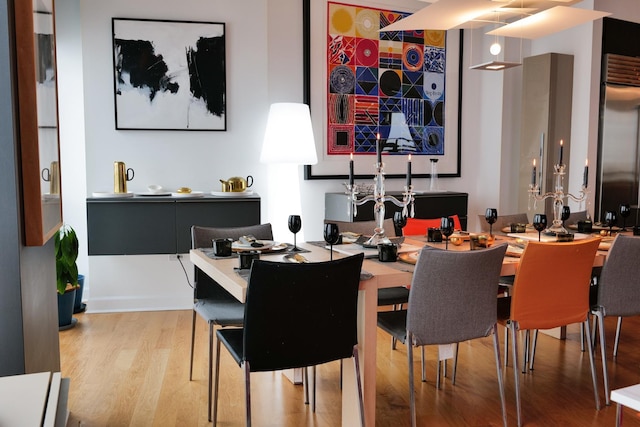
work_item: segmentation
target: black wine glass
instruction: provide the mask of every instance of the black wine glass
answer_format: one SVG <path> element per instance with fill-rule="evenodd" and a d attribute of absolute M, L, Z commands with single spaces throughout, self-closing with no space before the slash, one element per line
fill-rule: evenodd
<path fill-rule="evenodd" d="M 546 228 L 547 224 L 547 218 L 545 214 L 535 214 L 533 218 L 533 225 L 535 230 L 538 231 L 539 235 L 539 243 L 541 240 L 541 232 Z"/>
<path fill-rule="evenodd" d="M 565 227 L 565 222 L 569 217 L 571 213 L 570 208 L 569 206 L 563 206 L 562 209 L 561 213 L 561 217 L 563 228 Z"/>
<path fill-rule="evenodd" d="M 498 213 L 496 208 L 487 208 L 485 214 L 485 219 L 489 225 L 490 227 L 490 233 L 491 237 L 493 235 L 492 231 L 492 227 L 495 222 L 496 222 L 498 217 Z"/>
<path fill-rule="evenodd" d="M 393 220 L 394 224 L 396 228 L 401 229 L 406 226 L 407 222 L 407 217 L 405 216 L 404 215 L 402 211 L 397 211 L 394 213 Z"/>
<path fill-rule="evenodd" d="M 333 258 L 333 253 L 332 246 L 338 243 L 340 238 L 339 226 L 335 223 L 326 223 L 324 226 L 324 234 L 323 232 L 325 242 L 330 245 L 330 260 L 334 259 Z"/>
<path fill-rule="evenodd" d="M 613 235 L 612 234 L 612 227 L 616 224 L 617 220 L 617 215 L 615 211 L 606 211 L 605 216 L 605 223 L 609 228 L 609 236 Z"/>
<path fill-rule="evenodd" d="M 454 227 L 454 222 L 452 217 L 442 217 L 441 220 L 441 227 L 440 225 L 441 232 L 445 239 L 445 250 L 448 250 L 448 246 L 449 236 L 453 235 Z"/>
<path fill-rule="evenodd" d="M 297 247 L 296 239 L 296 235 L 301 229 L 301 219 L 300 215 L 290 215 L 288 218 L 288 227 L 290 231 L 294 234 L 294 247 L 290 250 L 293 251 L 300 251 L 301 249 Z"/>
<path fill-rule="evenodd" d="M 621 204 L 619 207 L 619 211 L 620 215 L 623 219 L 623 226 L 621 230 L 619 231 L 627 231 L 626 226 L 626 218 L 630 216 L 631 212 L 631 210 L 630 205 L 625 203 L 626 204 Z"/>

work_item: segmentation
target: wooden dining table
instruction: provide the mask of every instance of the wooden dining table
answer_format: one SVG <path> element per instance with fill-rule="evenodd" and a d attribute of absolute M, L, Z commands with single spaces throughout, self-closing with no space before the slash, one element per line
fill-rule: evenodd
<path fill-rule="evenodd" d="M 358 305 L 358 341 L 365 410 L 366 426 L 375 426 L 376 404 L 376 365 L 377 307 L 377 291 L 381 288 L 410 285 L 412 279 L 414 266 L 410 263 L 400 262 L 380 262 L 375 258 L 365 258 L 362 269 L 366 273 L 361 281 Z M 190 261 L 217 282 L 241 302 L 245 302 L 248 283 L 245 275 L 237 274 L 238 259 L 234 257 L 225 259 L 214 259 L 202 249 L 191 249 L 190 254 Z M 344 362 L 342 400 L 342 426 L 349 427 L 360 424 L 353 364 Z M 322 244 L 304 243 L 298 245 L 309 252 L 301 254 L 310 262 L 328 261 L 330 253 Z M 501 276 L 510 276 L 516 273 L 519 257 L 505 256 L 501 271 Z M 427 244 L 444 249 L 445 244 L 427 242 L 424 236 L 406 236 L 403 245 L 422 247 Z M 283 252 L 261 253 L 261 259 L 276 261 L 288 262 Z M 469 250 L 469 243 L 465 241 L 459 246 L 448 243 L 448 250 Z M 606 252 L 599 251 L 594 261 L 594 266 L 603 266 Z M 508 242 L 513 238 L 500 236 L 495 243 Z M 334 247 L 334 258 L 346 256 L 348 254 L 336 252 Z"/>

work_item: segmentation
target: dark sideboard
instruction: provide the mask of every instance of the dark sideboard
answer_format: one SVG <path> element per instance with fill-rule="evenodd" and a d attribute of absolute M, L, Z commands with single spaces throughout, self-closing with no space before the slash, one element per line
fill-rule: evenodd
<path fill-rule="evenodd" d="M 261 199 L 255 194 L 250 196 L 236 197 L 221 197 L 209 196 L 188 198 L 136 196 L 129 198 L 87 198 L 88 237 L 88 255 L 95 255 L 179 254 L 188 253 L 191 247 L 190 229 L 192 225 L 219 227 L 230 227 L 260 224 L 261 213 L 260 209 Z"/>
<path fill-rule="evenodd" d="M 420 218 L 427 219 L 453 215 L 458 214 L 463 229 L 467 230 L 467 217 L 468 193 L 450 192 L 424 192 L 415 195 L 415 218 Z M 357 209 L 358 214 L 354 217 L 352 213 L 349 209 L 349 200 L 347 194 L 341 193 L 325 193 L 325 220 L 346 221 L 350 222 L 372 220 L 374 219 L 373 202 L 368 202 Z M 391 202 L 386 200 L 385 205 L 385 218 L 391 218 L 395 212 L 401 209 Z M 389 192 L 386 194 L 394 196 L 399 200 L 403 199 L 401 192 Z"/>

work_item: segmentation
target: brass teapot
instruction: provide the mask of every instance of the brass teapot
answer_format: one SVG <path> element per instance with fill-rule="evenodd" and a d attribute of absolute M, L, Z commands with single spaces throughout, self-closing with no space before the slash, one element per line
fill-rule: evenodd
<path fill-rule="evenodd" d="M 250 174 L 246 179 L 241 177 L 232 177 L 227 180 L 220 179 L 222 186 L 222 192 L 242 192 L 253 185 L 253 178 Z"/>

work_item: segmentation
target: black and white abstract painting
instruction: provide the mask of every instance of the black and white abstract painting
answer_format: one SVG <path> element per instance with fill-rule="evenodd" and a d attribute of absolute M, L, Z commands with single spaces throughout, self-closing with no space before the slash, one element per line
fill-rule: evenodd
<path fill-rule="evenodd" d="M 207 130 L 222 131 L 226 129 L 225 23 L 158 20 L 147 20 L 120 18 L 113 18 L 114 85 L 116 129 L 187 130 Z"/>

